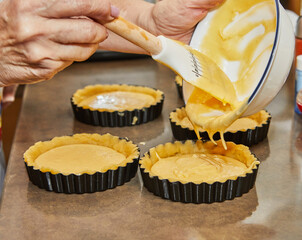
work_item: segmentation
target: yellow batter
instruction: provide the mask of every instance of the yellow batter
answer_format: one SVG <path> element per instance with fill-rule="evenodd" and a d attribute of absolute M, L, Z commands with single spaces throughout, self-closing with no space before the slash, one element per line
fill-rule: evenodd
<path fill-rule="evenodd" d="M 247 100 L 243 102 L 239 103 L 235 97 L 231 102 L 232 104 L 228 103 L 224 103 L 220 101 L 216 98 L 209 94 L 198 88 L 195 88 L 186 105 L 186 110 L 188 117 L 192 123 L 195 131 L 199 139 L 200 138 L 197 128 L 201 128 L 208 132 L 209 137 L 214 143 L 213 136 L 216 132 L 220 132 L 220 138 L 222 139 L 224 147 L 226 148 L 224 139 L 223 134 L 226 130 L 235 120 L 239 118 L 246 108 L 247 106 Z"/>
<path fill-rule="evenodd" d="M 49 171 L 53 173 L 61 173 L 65 175 L 72 174 L 79 174 L 95 172 L 103 172 L 108 170 L 113 166 L 120 165 L 126 158 L 124 155 L 108 147 L 89 144 L 74 144 L 70 145 L 66 145 L 54 148 L 40 155 L 35 161 L 34 167 L 43 171 Z"/>
<path fill-rule="evenodd" d="M 266 122 L 269 116 L 264 110 L 261 111 L 248 117 L 246 117 L 240 118 L 233 122 L 225 131 L 237 132 L 238 131 L 244 131 L 249 129 L 253 129 L 257 126 L 260 126 Z M 170 120 L 181 126 L 184 128 L 194 129 L 194 127 L 191 122 L 188 118 L 186 112 L 184 108 L 180 108 L 170 114 Z M 205 131 L 201 128 L 197 128 L 198 131 Z"/>
<path fill-rule="evenodd" d="M 173 181 L 190 182 L 217 182 L 215 181 L 223 182 L 227 180 L 246 173 L 247 169 L 248 169 L 245 164 L 235 159 L 229 157 L 218 155 L 210 154 L 197 153 L 193 154 L 187 154 L 172 156 L 173 157 L 162 158 L 153 165 L 150 172 L 154 175 L 162 179 L 168 179 Z"/>
<path fill-rule="evenodd" d="M 141 167 L 146 172 L 152 177 L 156 176 L 162 179 L 167 179 L 171 182 L 179 181 L 184 184 L 190 182 L 197 184 L 205 182 L 206 183 L 211 184 L 217 181 L 220 182 L 224 182 L 227 180 L 235 180 L 240 176 L 246 176 L 247 173 L 251 173 L 257 166 L 259 162 L 245 145 L 237 145 L 232 142 L 227 142 L 227 150 L 224 149 L 220 140 L 218 141 L 216 145 L 211 142 L 193 141 L 187 140 L 189 141 L 183 142 L 177 141 L 173 143 L 162 144 L 150 149 L 148 153 L 143 156 L 140 161 Z"/>
<path fill-rule="evenodd" d="M 158 103 L 163 99 L 164 95 L 162 91 L 146 87 L 141 86 L 121 85 L 116 84 L 108 85 L 96 84 L 98 85 L 90 85 L 78 90 L 73 94 L 72 101 L 76 106 L 80 106 L 85 109 L 102 111 L 107 111 L 111 112 L 116 111 L 122 112 L 123 111 L 132 111 L 136 109 L 140 109 L 147 108 Z"/>
<path fill-rule="evenodd" d="M 223 69 L 225 60 L 232 61 L 238 61 L 239 66 L 236 74 L 232 75 L 232 81 L 238 96 L 242 97 L 251 91 L 250 87 L 260 80 L 253 77 L 254 72 L 258 70 L 258 66 L 263 71 L 266 63 L 262 62 L 263 58 L 266 59 L 266 54 L 271 52 L 273 46 L 276 28 L 276 9 L 274 0 L 246 0 L 242 1 L 234 0 L 227 0 L 217 11 L 213 18 L 206 34 L 200 46 L 200 51 L 211 59 Z"/>
<path fill-rule="evenodd" d="M 183 80 L 181 76 L 177 75 L 175 78 L 175 82 L 180 86 L 182 86 L 182 82 Z"/>
<path fill-rule="evenodd" d="M 152 105 L 155 101 L 154 97 L 150 95 L 142 93 L 138 93 L 121 91 L 116 91 L 112 92 L 107 92 L 91 96 L 85 99 L 78 104 L 80 106 L 88 106 L 94 109 L 105 110 L 121 111 L 129 109 L 140 109 L 144 107 Z"/>
<path fill-rule="evenodd" d="M 193 54 L 203 62 L 204 60 L 203 54 L 210 58 L 206 67 L 211 66 L 209 77 L 201 77 L 199 82 L 194 83 L 195 87 L 187 102 L 186 107 L 187 114 L 196 129 L 200 127 L 207 131 L 212 141 L 214 133 L 219 132 L 225 148 L 226 146 L 223 137 L 223 132 L 247 109 L 247 101 L 255 85 L 259 80 L 259 71 L 263 71 L 263 64 L 265 67 L 267 57 L 272 49 L 276 26 L 276 15 L 275 4 L 273 0 L 247 0 L 243 1 L 233 0 L 227 0 L 217 11 L 213 17 L 206 35 L 203 40 L 200 47 L 202 55 L 193 50 Z M 225 60 L 230 61 L 236 61 L 238 64 L 237 72 L 233 74 L 234 79 L 230 80 L 215 64 L 211 64 L 211 61 L 215 62 L 222 69 Z"/>
<path fill-rule="evenodd" d="M 108 134 L 101 135 L 97 134 L 90 134 L 83 133 L 79 134 L 75 134 L 72 136 L 68 136 L 56 137 L 48 141 L 38 142 L 29 148 L 24 154 L 24 160 L 28 166 L 32 166 L 42 172 L 50 172 L 53 174 L 61 173 L 65 175 L 74 174 L 93 174 L 97 172 L 104 172 L 110 169 L 115 170 L 119 167 L 126 166 L 127 163 L 132 163 L 135 159 L 139 157 L 139 152 L 137 146 L 130 141 Z"/>
<path fill-rule="evenodd" d="M 226 132 L 229 131 L 234 132 L 242 130 L 252 129 L 259 125 L 258 122 L 253 119 L 249 118 L 239 118 L 229 126 L 226 130 Z"/>

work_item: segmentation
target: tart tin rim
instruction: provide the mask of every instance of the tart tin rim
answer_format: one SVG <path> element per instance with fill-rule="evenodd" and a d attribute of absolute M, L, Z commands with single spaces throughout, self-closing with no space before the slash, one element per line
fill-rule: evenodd
<path fill-rule="evenodd" d="M 176 80 L 177 75 L 174 80 L 177 90 L 178 95 L 180 99 L 183 99 L 183 89 L 182 85 L 179 84 Z"/>
<path fill-rule="evenodd" d="M 264 110 L 268 115 L 267 119 L 263 123 L 259 124 L 253 128 L 249 128 L 245 130 L 232 131 L 228 131 L 224 132 L 224 137 L 226 141 L 232 141 L 238 144 L 243 144 L 247 146 L 251 146 L 260 142 L 267 136 L 270 124 L 272 117 L 270 113 L 266 110 Z M 172 120 L 170 116 L 174 113 L 179 109 L 183 108 L 183 106 L 172 111 L 169 115 L 169 119 L 172 130 L 173 135 L 175 139 L 180 140 L 187 140 L 185 139 L 197 140 L 197 136 L 193 129 L 186 127 L 181 126 L 178 122 Z M 208 135 L 206 131 L 199 131 L 201 138 L 207 141 L 209 139 Z M 214 139 L 219 141 L 220 137 L 219 134 L 215 132 Z M 254 136 L 255 139 L 249 139 Z M 240 139 L 235 139 L 238 137 L 240 136 Z M 178 135 L 186 136 L 186 138 L 181 136 Z"/>
<path fill-rule="evenodd" d="M 252 189 L 255 183 L 257 174 L 260 164 L 260 162 L 252 152 L 250 152 L 255 158 L 255 164 L 250 173 L 246 171 L 245 176 L 239 176 L 235 179 L 228 179 L 223 182 L 216 181 L 210 184 L 211 183 L 202 182 L 198 184 L 193 182 L 189 182 L 183 183 L 180 181 L 175 181 L 173 182 L 168 179 L 162 179 L 157 176 L 150 176 L 150 172 L 145 171 L 146 169 L 142 167 L 141 160 L 147 153 L 150 157 L 150 150 L 140 158 L 139 162 L 139 166 L 143 181 L 144 185 L 148 191 L 153 193 L 153 194 L 162 198 L 177 202 L 190 203 L 197 203 L 195 204 L 205 203 L 222 202 L 226 200 L 231 200 L 242 195 Z M 188 141 L 197 142 L 193 140 L 189 140 L 185 141 L 177 141 L 172 142 L 173 144 L 177 142 L 181 142 L 183 144 Z M 164 144 L 160 144 L 156 146 L 162 145 L 166 145 Z"/>
<path fill-rule="evenodd" d="M 70 99 L 74 115 L 77 120 L 84 123 L 97 126 L 110 127 L 116 127 L 133 126 L 149 122 L 160 116 L 163 106 L 165 95 L 161 90 L 154 88 L 140 85 L 128 84 L 97 84 L 95 85 L 114 86 L 124 86 L 141 87 L 150 89 L 160 92 L 160 96 L 159 100 L 147 107 L 133 109 L 131 110 L 102 111 L 98 109 L 85 108 L 77 105 L 74 101 L 74 93 Z M 85 87 L 91 86 L 95 86 L 93 85 L 88 85 Z"/>
<path fill-rule="evenodd" d="M 130 112 L 138 110 L 146 109 L 156 105 L 161 102 L 164 98 L 164 92 L 156 88 L 144 86 L 143 85 L 131 84 L 97 84 L 93 85 L 88 85 L 83 88 L 79 89 L 72 95 L 71 100 L 73 104 L 80 108 L 87 109 L 91 111 L 106 112 L 113 112 L 111 113 L 117 112 L 119 113 L 128 112 L 126 111 Z M 79 90 L 84 89 L 90 86 L 124 86 L 139 87 L 151 89 L 155 91 L 159 91 L 161 96 L 160 95 L 159 101 L 154 102 L 154 103 L 149 106 L 140 108 L 135 108 L 130 110 L 124 109 L 126 110 L 110 110 L 102 111 L 99 109 L 88 107 L 86 107 L 86 108 L 82 106 L 83 107 L 78 106 L 74 101 L 74 94 Z"/>
<path fill-rule="evenodd" d="M 148 152 L 147 152 L 140 158 L 139 165 L 141 166 L 140 160 L 141 161 L 143 157 L 148 154 L 150 157 L 150 151 L 152 148 L 156 148 L 158 146 L 165 146 L 165 145 L 170 143 L 174 144 L 178 142 L 182 143 L 183 144 L 188 141 L 193 142 L 191 143 L 195 143 L 199 140 L 196 141 L 192 140 L 189 140 L 185 141 L 178 141 L 163 143 L 165 144 L 160 144 L 154 147 L 150 148 Z M 218 181 L 212 182 L 214 183 L 200 182 L 202 183 L 186 182 L 184 183 L 180 181 L 172 181 L 174 182 L 178 182 L 182 184 L 192 183 L 198 185 L 205 183 L 209 184 L 209 185 L 213 184 L 217 182 L 220 183 L 224 183 L 229 180 L 235 180 L 239 177 L 246 177 L 247 173 L 248 174 L 252 172 L 246 172 L 244 176 L 237 176 L 237 178 L 235 179 L 228 179 L 222 182 Z M 253 168 L 250 170 L 253 171 L 255 169 L 257 169 L 260 163 L 258 159 L 255 156 L 255 155 L 250 152 L 252 156 L 254 156 L 256 160 L 255 159 L 255 164 Z M 168 179 L 164 179 L 157 177 L 161 180 L 167 180 L 172 183 L 173 182 Z M 233 143 L 233 144 L 237 145 L 241 145 L 239 144 L 237 144 Z M 151 178 L 157 176 L 150 176 Z M 150 172 L 145 172 L 145 171 L 143 172 L 148 173 Z M 142 169 L 146 169 L 144 168 L 142 167 Z M 211 141 L 206 141 L 209 142 Z"/>
<path fill-rule="evenodd" d="M 67 175 L 62 173 L 58 173 L 54 174 L 49 171 L 43 171 L 39 169 L 35 169 L 34 166 L 30 166 L 27 161 L 23 157 L 25 165 L 28 175 L 29 179 L 32 183 L 40 188 L 48 191 L 52 191 L 58 193 L 66 193 L 70 194 L 75 193 L 80 194 L 97 192 L 115 188 L 115 187 L 120 186 L 131 180 L 136 174 L 139 160 L 140 156 L 140 150 L 137 144 L 133 143 L 132 141 L 127 138 L 118 137 L 119 140 L 124 140 L 131 143 L 135 146 L 137 152 L 137 156 L 133 158 L 131 162 L 126 162 L 125 166 L 119 166 L 115 169 L 109 169 L 104 172 L 97 171 L 91 174 L 87 173 L 77 174 L 72 173 Z"/>
<path fill-rule="evenodd" d="M 253 130 L 257 128 L 257 127 L 261 127 L 266 124 L 268 124 L 271 119 L 272 118 L 270 113 L 266 110 L 262 110 L 260 111 L 264 111 L 268 114 L 268 118 L 265 120 L 266 121 L 262 123 L 257 125 L 253 128 L 249 128 L 245 130 L 241 130 L 235 131 L 233 130 L 225 132 L 225 133 L 230 132 L 230 133 L 245 132 L 249 130 Z M 176 122 L 171 120 L 170 114 L 176 112 L 178 108 L 179 109 L 183 108 L 185 106 L 174 109 L 171 113 L 170 111 L 169 118 L 170 121 L 176 123 L 174 124 L 183 128 L 183 129 L 187 129 L 193 131 L 195 130 L 188 128 L 190 127 L 184 127 L 180 125 L 180 124 Z M 202 133 L 201 131 L 200 133 Z"/>

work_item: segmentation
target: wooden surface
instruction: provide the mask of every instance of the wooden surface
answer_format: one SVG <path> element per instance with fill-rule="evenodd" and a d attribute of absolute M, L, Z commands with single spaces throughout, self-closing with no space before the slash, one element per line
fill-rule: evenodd
<path fill-rule="evenodd" d="M 128 183 L 111 190 L 91 194 L 75 195 L 58 194 L 40 189 L 32 184 L 28 179 L 22 157 L 25 150 L 37 141 L 50 139 L 56 136 L 69 135 L 82 132 L 95 133 L 107 133 L 129 138 L 139 145 L 142 153 L 146 152 L 150 147 L 173 140 L 168 117 L 170 112 L 184 103 L 178 98 L 174 81 L 174 75 L 171 71 L 149 59 L 74 64 L 49 81 L 27 86 L 24 93 L 24 98 L 9 163 L 0 213 L 0 239 L 191 239 L 302 239 L 302 119 L 294 115 L 293 104 L 294 89 L 292 76 L 279 94 L 267 108 L 272 117 L 268 138 L 251 149 L 261 162 L 255 187 L 248 193 L 239 198 L 221 203 L 207 204 L 187 204 L 172 202 L 155 196 L 142 187 L 138 175 Z M 78 89 L 90 84 L 99 83 L 124 83 L 144 85 L 161 89 L 166 96 L 162 115 L 155 121 L 138 126 L 121 128 L 106 128 L 90 126 L 76 121 L 73 117 L 70 102 L 71 95 Z"/>

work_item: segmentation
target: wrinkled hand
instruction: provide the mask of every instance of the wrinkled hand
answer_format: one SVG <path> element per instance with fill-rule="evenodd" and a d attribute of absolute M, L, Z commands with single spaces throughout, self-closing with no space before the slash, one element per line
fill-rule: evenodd
<path fill-rule="evenodd" d="M 6 86 L 18 83 L 32 83 L 52 78 L 54 74 L 68 66 L 74 61 L 81 61 L 85 60 L 94 53 L 97 48 L 99 43 L 107 38 L 107 31 L 102 25 L 96 22 L 107 22 L 113 19 L 113 15 L 118 15 L 118 10 L 111 7 L 109 0 L 32 0 L 23 1 L 21 0 L 5 0 L 0 3 L 0 86 Z"/>
<path fill-rule="evenodd" d="M 209 10 L 216 7 L 221 4 L 225 0 L 163 0 L 156 3 L 152 11 L 153 25 L 153 32 L 157 33 L 157 35 L 163 35 L 167 37 L 181 41 L 188 44 L 191 38 L 195 25 L 205 17 Z"/>

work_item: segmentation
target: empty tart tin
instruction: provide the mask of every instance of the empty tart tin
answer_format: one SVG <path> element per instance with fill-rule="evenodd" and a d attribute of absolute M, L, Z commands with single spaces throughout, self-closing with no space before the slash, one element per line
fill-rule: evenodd
<path fill-rule="evenodd" d="M 118 127 L 140 125 L 138 124 L 146 123 L 155 119 L 161 114 L 164 100 L 164 93 L 159 90 L 143 86 L 125 85 L 114 84 L 112 85 L 100 85 L 90 85 L 76 91 L 71 98 L 71 104 L 75 118 L 80 121 L 91 125 L 107 127 Z"/>
<path fill-rule="evenodd" d="M 177 75 L 176 75 L 175 79 L 175 83 L 177 90 L 177 91 L 179 98 L 183 99 L 182 83 L 183 80 L 181 76 Z"/>
<path fill-rule="evenodd" d="M 132 179 L 135 175 L 137 171 L 139 155 L 139 150 L 137 146 L 128 140 L 107 134 L 102 135 L 82 133 L 69 136 L 56 137 L 51 140 L 42 142 L 37 142 L 24 153 L 24 160 L 28 175 L 31 182 L 40 188 L 59 193 L 91 193 L 111 189 L 124 184 Z"/>
<path fill-rule="evenodd" d="M 243 144 L 247 146 L 251 146 L 256 144 L 260 142 L 266 138 L 268 133 L 269 128 L 271 119 L 271 115 L 265 110 L 261 110 L 261 111 L 253 115 L 246 117 L 237 119 L 226 131 L 224 134 L 224 139 L 227 141 L 231 141 L 238 144 Z M 178 140 L 185 140 L 190 139 L 194 140 L 198 138 L 197 137 L 192 125 L 188 118 L 184 107 L 178 108 L 171 112 L 169 118 L 174 138 Z M 202 129 L 199 130 L 201 139 L 205 140 L 209 140 L 208 133 Z M 220 138 L 219 132 L 214 135 L 214 140 L 219 140 Z"/>
<path fill-rule="evenodd" d="M 174 201 L 186 203 L 206 203 L 221 202 L 227 200 L 231 200 L 248 192 L 254 185 L 258 169 L 260 163 L 245 145 L 237 145 L 232 142 L 227 142 L 227 151 L 223 147 L 220 139 L 216 145 L 209 141 L 208 142 L 188 140 L 184 142 L 177 141 L 173 143 L 162 144 L 150 149 L 139 161 L 140 169 L 144 185 L 152 193 L 157 196 Z"/>

